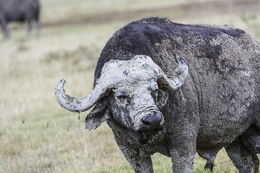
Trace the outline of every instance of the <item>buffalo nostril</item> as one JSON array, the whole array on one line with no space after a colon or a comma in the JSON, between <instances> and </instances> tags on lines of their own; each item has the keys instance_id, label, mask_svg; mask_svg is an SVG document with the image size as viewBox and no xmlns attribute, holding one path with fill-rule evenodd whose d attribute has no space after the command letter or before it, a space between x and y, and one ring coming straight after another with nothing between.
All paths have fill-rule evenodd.
<instances>
[{"instance_id":1,"label":"buffalo nostril","mask_svg":"<svg viewBox=\"0 0 260 173\"><path fill-rule=\"evenodd\" d=\"M153 128L161 127L162 123L162 117L159 115L152 115L154 116L149 116L142 119L142 122L147 125L151 126Z\"/></svg>"}]
</instances>

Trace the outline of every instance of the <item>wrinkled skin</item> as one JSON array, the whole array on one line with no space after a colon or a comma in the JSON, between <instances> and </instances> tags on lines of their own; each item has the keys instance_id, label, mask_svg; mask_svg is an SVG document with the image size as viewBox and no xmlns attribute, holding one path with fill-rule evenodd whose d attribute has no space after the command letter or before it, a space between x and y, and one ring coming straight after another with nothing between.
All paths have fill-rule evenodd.
<instances>
[{"instance_id":1,"label":"wrinkled skin","mask_svg":"<svg viewBox=\"0 0 260 173\"><path fill-rule=\"evenodd\" d=\"M160 102L165 102L166 97L161 96L163 92L166 94L165 91L160 90L155 80L152 81L140 81L130 85L126 86L124 84L120 86L116 86L114 90L113 89L114 94L111 98L109 106L112 118L115 122L125 128L130 129L130 135L137 139L138 142L142 143L146 143L148 139L149 134L147 130L149 130L151 135L157 131L161 130L164 122L162 113L160 112L159 108L164 104ZM152 128L147 124L142 123L142 119L149 116L153 116L155 115L162 117L162 119L158 125ZM148 134L144 133L147 132Z\"/></svg>"},{"instance_id":2,"label":"wrinkled skin","mask_svg":"<svg viewBox=\"0 0 260 173\"><path fill-rule=\"evenodd\" d=\"M101 53L96 69L95 76L94 91L98 97L92 92L89 96L77 99L64 95L63 82L56 87L56 96L60 104L68 110L77 112L84 111L95 105L94 109L86 116L86 129L96 129L102 122L106 121L112 130L119 148L132 166L136 173L153 173L151 158L152 153L158 152L171 157L172 163L172 173L193 173L193 165L196 152L213 163L214 158L219 150L225 147L234 164L241 172L250 170L257 173L258 167L258 161L256 157L256 145L260 140L254 132L250 132L252 139L250 144L244 145L245 141L250 142L242 136L251 126L260 131L260 44L242 30L226 26L185 25L174 23L166 19L156 18L146 18L129 24L117 31L108 42ZM176 59L178 55L185 58L189 69L188 75L185 79L185 83L175 81L184 81L179 79L184 70L178 72L178 65ZM153 63L144 63L146 68L135 68L138 63L133 65L132 59L136 59L136 55L145 55L151 57ZM165 77L159 79L155 68L157 64L167 77L176 82L171 82ZM134 78L129 77L121 78L122 74L127 74L128 70L134 74ZM128 64L132 67L125 70L120 66L124 63ZM170 89L170 83L177 88ZM110 81L115 81L114 85L110 85ZM121 75L120 79L116 74ZM251 145L251 150L247 149ZM242 161L247 158L247 162Z\"/></svg>"},{"instance_id":3,"label":"wrinkled skin","mask_svg":"<svg viewBox=\"0 0 260 173\"><path fill-rule=\"evenodd\" d=\"M37 30L39 33L40 26L40 22L39 18L40 12L40 5L38 0L0 0L0 24L5 38L9 38L9 33L7 25L10 22L16 21L19 22L27 22L27 27L28 33L29 35L32 29L32 22L35 21L37 26Z\"/></svg>"}]
</instances>

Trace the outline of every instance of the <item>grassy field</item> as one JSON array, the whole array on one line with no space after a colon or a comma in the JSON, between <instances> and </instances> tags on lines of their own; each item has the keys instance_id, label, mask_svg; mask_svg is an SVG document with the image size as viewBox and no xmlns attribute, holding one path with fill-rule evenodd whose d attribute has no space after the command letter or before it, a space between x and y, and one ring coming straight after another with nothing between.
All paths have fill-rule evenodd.
<instances>
[{"instance_id":1,"label":"grassy field","mask_svg":"<svg viewBox=\"0 0 260 173\"><path fill-rule=\"evenodd\" d=\"M203 24L216 24L220 25L229 24L243 29L260 41L260 12L255 9L255 4L260 2L250 0L248 4L242 4L237 1L231 1L187 0L183 1L179 0L124 0L120 1L110 0L42 0L42 18L43 26L40 36L31 35L27 38L25 28L12 25L11 38L7 40L0 39L0 77L1 81L0 92L0 172L26 172L37 172L41 173L48 172L59 173L83 172L92 173L126 173L134 172L119 150L113 138L111 131L105 123L95 131L87 131L84 127L84 120L86 113L79 115L66 111L59 106L54 95L54 87L61 78L65 78L69 82L65 89L69 94L79 97L87 95L91 91L95 66L99 55L106 42L116 30L133 20L148 16L158 16L167 17L177 22ZM218 155L214 172L219 173L233 173L237 172L223 149ZM154 168L156 173L166 173L171 172L171 164L170 159L156 153L153 157ZM195 163L194 173L202 173L205 161L197 155Z\"/></svg>"}]
</instances>

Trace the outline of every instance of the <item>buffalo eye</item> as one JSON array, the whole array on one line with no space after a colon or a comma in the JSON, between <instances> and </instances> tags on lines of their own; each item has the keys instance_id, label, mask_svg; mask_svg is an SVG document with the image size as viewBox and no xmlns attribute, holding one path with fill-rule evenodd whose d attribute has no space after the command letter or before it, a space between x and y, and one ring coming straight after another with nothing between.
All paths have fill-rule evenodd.
<instances>
[{"instance_id":1,"label":"buffalo eye","mask_svg":"<svg viewBox=\"0 0 260 173\"><path fill-rule=\"evenodd\" d=\"M159 95L159 89L155 89L157 90L153 90L151 93L154 99L157 100L157 99Z\"/></svg>"},{"instance_id":2,"label":"buffalo eye","mask_svg":"<svg viewBox=\"0 0 260 173\"><path fill-rule=\"evenodd\" d=\"M157 90L152 91L151 95L152 93L152 96L156 102L157 102L161 101L159 100L162 99L163 95L162 91L159 89L155 89Z\"/></svg>"},{"instance_id":3,"label":"buffalo eye","mask_svg":"<svg viewBox=\"0 0 260 173\"><path fill-rule=\"evenodd\" d=\"M155 99L156 98L158 97L159 89L155 89L157 90L152 91L152 95Z\"/></svg>"},{"instance_id":4,"label":"buffalo eye","mask_svg":"<svg viewBox=\"0 0 260 173\"><path fill-rule=\"evenodd\" d=\"M131 98L129 96L125 95L121 95L117 96L118 100L122 103L126 104L130 104L131 100Z\"/></svg>"}]
</instances>

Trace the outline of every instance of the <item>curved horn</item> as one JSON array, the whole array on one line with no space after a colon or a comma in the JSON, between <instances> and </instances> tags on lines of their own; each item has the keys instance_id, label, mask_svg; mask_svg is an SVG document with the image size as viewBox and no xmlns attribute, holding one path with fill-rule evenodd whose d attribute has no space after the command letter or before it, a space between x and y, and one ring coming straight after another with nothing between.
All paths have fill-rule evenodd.
<instances>
[{"instance_id":1,"label":"curved horn","mask_svg":"<svg viewBox=\"0 0 260 173\"><path fill-rule=\"evenodd\" d=\"M55 89L55 92L56 98L61 106L66 109L73 112L82 112L87 110L93 106L101 97L106 91L108 89L108 85L107 87L102 87L99 85L97 85L91 93L87 96L83 98L75 98L65 94L64 86L66 82L63 78L58 84Z\"/></svg>"},{"instance_id":2,"label":"curved horn","mask_svg":"<svg viewBox=\"0 0 260 173\"><path fill-rule=\"evenodd\" d=\"M75 98L65 94L64 86L66 82L63 78L58 84L55 89L55 92L56 98L61 106L66 109L73 112L82 112L87 110L92 107L95 103L105 95L107 90L111 88L118 83L120 83L122 79L122 74L117 71L118 67L119 65L120 67L120 61L116 60L110 60L109 62L105 63L102 69L100 77L97 80L96 85L92 92L87 96L83 98Z\"/></svg>"},{"instance_id":3,"label":"curved horn","mask_svg":"<svg viewBox=\"0 0 260 173\"><path fill-rule=\"evenodd\" d=\"M165 73L161 70L158 76L158 81L162 87L164 87L172 91L174 91L180 88L184 83L188 75L188 67L186 61L181 57L177 56L178 64L179 64L174 73L171 77L167 77Z\"/></svg>"}]
</instances>

